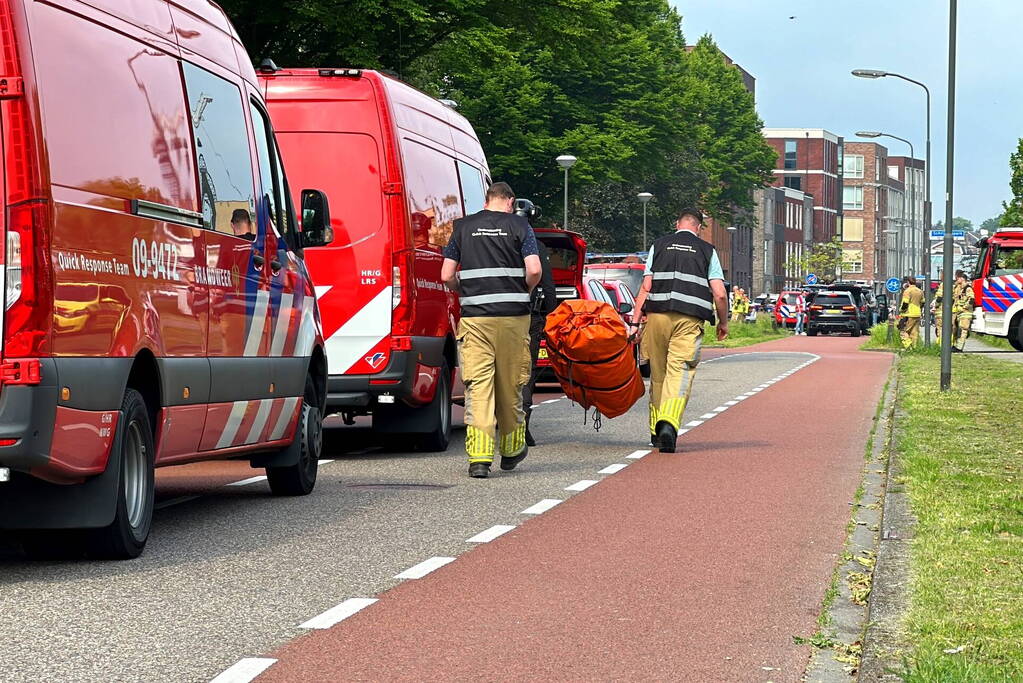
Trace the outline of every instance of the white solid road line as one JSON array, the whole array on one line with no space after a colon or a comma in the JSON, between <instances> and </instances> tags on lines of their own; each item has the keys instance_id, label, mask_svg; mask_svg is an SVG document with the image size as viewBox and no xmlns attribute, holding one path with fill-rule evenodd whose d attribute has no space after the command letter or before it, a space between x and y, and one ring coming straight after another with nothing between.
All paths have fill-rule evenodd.
<instances>
[{"instance_id":1,"label":"white solid road line","mask_svg":"<svg viewBox=\"0 0 1023 683\"><path fill-rule=\"evenodd\" d=\"M350 598L336 606L309 620L300 625L299 628L314 629L327 629L378 601L377 599L371 598Z\"/></svg>"},{"instance_id":2,"label":"white solid road line","mask_svg":"<svg viewBox=\"0 0 1023 683\"><path fill-rule=\"evenodd\" d=\"M524 510L519 513L522 514L529 514L536 515L541 514L549 510L563 501L562 499L544 499Z\"/></svg>"},{"instance_id":3,"label":"white solid road line","mask_svg":"<svg viewBox=\"0 0 1023 683\"><path fill-rule=\"evenodd\" d=\"M247 683L257 677L276 662L276 659L268 658L244 658L214 678L210 683Z\"/></svg>"},{"instance_id":4,"label":"white solid road line","mask_svg":"<svg viewBox=\"0 0 1023 683\"><path fill-rule=\"evenodd\" d=\"M455 558L449 557L433 557L418 564L393 577L397 579L416 579L421 578L433 571L455 560Z\"/></svg>"},{"instance_id":5,"label":"white solid road line","mask_svg":"<svg viewBox=\"0 0 1023 683\"><path fill-rule=\"evenodd\" d=\"M244 486L264 481L268 478L265 474L260 476L253 477L246 479L226 484L226 486Z\"/></svg>"},{"instance_id":6,"label":"white solid road line","mask_svg":"<svg viewBox=\"0 0 1023 683\"><path fill-rule=\"evenodd\" d=\"M174 498L159 502L154 505L154 510L159 510L195 500L199 498L199 495L187 495L175 498Z\"/></svg>"},{"instance_id":7,"label":"white solid road line","mask_svg":"<svg viewBox=\"0 0 1023 683\"><path fill-rule=\"evenodd\" d=\"M631 459L639 459L643 457L651 452L650 450L638 450L625 457Z\"/></svg>"},{"instance_id":8,"label":"white solid road line","mask_svg":"<svg viewBox=\"0 0 1023 683\"><path fill-rule=\"evenodd\" d=\"M565 488L565 490L570 491L583 491L593 485L599 482L595 480L582 480Z\"/></svg>"},{"instance_id":9,"label":"white solid road line","mask_svg":"<svg viewBox=\"0 0 1023 683\"><path fill-rule=\"evenodd\" d=\"M608 466L598 471L599 474L614 474L628 467L628 464L624 463L616 463Z\"/></svg>"}]
</instances>

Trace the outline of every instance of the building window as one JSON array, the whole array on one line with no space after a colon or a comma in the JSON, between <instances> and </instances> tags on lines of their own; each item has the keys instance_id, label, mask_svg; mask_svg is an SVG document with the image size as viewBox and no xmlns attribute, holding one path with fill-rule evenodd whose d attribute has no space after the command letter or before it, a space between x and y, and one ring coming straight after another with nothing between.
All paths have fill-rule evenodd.
<instances>
[{"instance_id":1,"label":"building window","mask_svg":"<svg viewBox=\"0 0 1023 683\"><path fill-rule=\"evenodd\" d=\"M888 165L888 172L889 178L896 180L900 179L899 167L894 165Z\"/></svg>"},{"instance_id":2,"label":"building window","mask_svg":"<svg viewBox=\"0 0 1023 683\"><path fill-rule=\"evenodd\" d=\"M863 250L859 249L843 249L843 256L842 270L846 273L861 273L863 270Z\"/></svg>"},{"instance_id":3,"label":"building window","mask_svg":"<svg viewBox=\"0 0 1023 683\"><path fill-rule=\"evenodd\" d=\"M849 186L843 188L843 209L850 210L863 210L863 186Z\"/></svg>"},{"instance_id":4,"label":"building window","mask_svg":"<svg viewBox=\"0 0 1023 683\"><path fill-rule=\"evenodd\" d=\"M795 140L786 140L784 150L784 169L797 169L797 158L798 142Z\"/></svg>"},{"instance_id":5,"label":"building window","mask_svg":"<svg viewBox=\"0 0 1023 683\"><path fill-rule=\"evenodd\" d=\"M795 176L785 175L783 182L784 186L793 189L797 190L801 190L801 182L802 178L799 176Z\"/></svg>"},{"instance_id":6,"label":"building window","mask_svg":"<svg viewBox=\"0 0 1023 683\"><path fill-rule=\"evenodd\" d=\"M864 155L846 154L843 161L843 175L847 178L864 178Z\"/></svg>"},{"instance_id":7,"label":"building window","mask_svg":"<svg viewBox=\"0 0 1023 683\"><path fill-rule=\"evenodd\" d=\"M844 217L842 227L842 237L843 241L856 242L861 242L863 239L863 218Z\"/></svg>"}]
</instances>

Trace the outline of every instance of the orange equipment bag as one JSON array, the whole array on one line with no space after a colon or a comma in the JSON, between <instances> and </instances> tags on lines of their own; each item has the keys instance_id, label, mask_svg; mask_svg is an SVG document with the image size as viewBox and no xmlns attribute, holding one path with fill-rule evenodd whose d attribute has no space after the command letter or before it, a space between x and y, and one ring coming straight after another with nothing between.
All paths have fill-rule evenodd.
<instances>
[{"instance_id":1,"label":"orange equipment bag","mask_svg":"<svg viewBox=\"0 0 1023 683\"><path fill-rule=\"evenodd\" d=\"M595 407L601 415L611 418L624 414L644 395L645 388L637 366L633 344L629 338L628 329L618 312L607 303L588 300L569 300L561 303L557 309L548 315L545 327L548 353L552 368L567 396L585 408Z\"/></svg>"}]
</instances>

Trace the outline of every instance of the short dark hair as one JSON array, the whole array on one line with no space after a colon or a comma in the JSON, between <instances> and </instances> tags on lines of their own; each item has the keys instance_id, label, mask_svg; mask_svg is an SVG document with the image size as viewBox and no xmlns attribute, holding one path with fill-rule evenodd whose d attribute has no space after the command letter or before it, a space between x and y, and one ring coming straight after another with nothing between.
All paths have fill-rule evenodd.
<instances>
[{"instance_id":1,"label":"short dark hair","mask_svg":"<svg viewBox=\"0 0 1023 683\"><path fill-rule=\"evenodd\" d=\"M961 277L965 279L967 278L966 272L960 269L955 272L955 278L959 278Z\"/></svg>"},{"instance_id":2,"label":"short dark hair","mask_svg":"<svg viewBox=\"0 0 1023 683\"><path fill-rule=\"evenodd\" d=\"M915 277L913 276L906 276L903 278L903 282L915 286L917 285L917 281Z\"/></svg>"},{"instance_id":3,"label":"short dark hair","mask_svg":"<svg viewBox=\"0 0 1023 683\"><path fill-rule=\"evenodd\" d=\"M231 222L234 223L242 221L247 221L251 222L251 217L249 212L245 209L239 209L234 210L231 218Z\"/></svg>"},{"instance_id":4,"label":"short dark hair","mask_svg":"<svg viewBox=\"0 0 1023 683\"><path fill-rule=\"evenodd\" d=\"M703 223L703 213L698 209L690 207L682 209L679 214L678 221L687 216L692 216L701 226Z\"/></svg>"},{"instance_id":5,"label":"short dark hair","mask_svg":"<svg viewBox=\"0 0 1023 683\"><path fill-rule=\"evenodd\" d=\"M486 193L486 201L489 202L496 199L515 199L515 193L507 182L496 182L491 184Z\"/></svg>"}]
</instances>

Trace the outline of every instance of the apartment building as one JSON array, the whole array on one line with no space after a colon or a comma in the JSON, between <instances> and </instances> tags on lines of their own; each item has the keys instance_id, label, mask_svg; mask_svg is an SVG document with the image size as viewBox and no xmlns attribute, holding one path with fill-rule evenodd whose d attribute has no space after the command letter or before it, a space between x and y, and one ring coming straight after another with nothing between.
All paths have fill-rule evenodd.
<instances>
[{"instance_id":1,"label":"apartment building","mask_svg":"<svg viewBox=\"0 0 1023 683\"><path fill-rule=\"evenodd\" d=\"M813 197L813 243L828 242L839 233L842 210L842 182L839 165L842 152L843 138L821 128L765 128L762 135L778 154L778 162L774 172L774 187L785 187L803 192Z\"/></svg>"},{"instance_id":2,"label":"apartment building","mask_svg":"<svg viewBox=\"0 0 1023 683\"><path fill-rule=\"evenodd\" d=\"M752 235L756 252L753 259L753 282L759 293L777 293L802 283L807 273L794 264L813 246L814 198L802 191L784 187L766 187L755 191L755 210L756 226Z\"/></svg>"}]
</instances>

